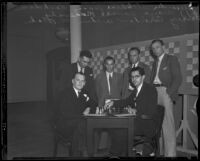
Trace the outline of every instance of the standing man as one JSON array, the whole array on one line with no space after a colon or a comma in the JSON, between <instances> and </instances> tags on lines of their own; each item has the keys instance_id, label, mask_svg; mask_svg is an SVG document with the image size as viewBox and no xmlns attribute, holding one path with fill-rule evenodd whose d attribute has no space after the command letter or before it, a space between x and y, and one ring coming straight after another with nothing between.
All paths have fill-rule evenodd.
<instances>
[{"instance_id":1,"label":"standing man","mask_svg":"<svg viewBox=\"0 0 200 161\"><path fill-rule=\"evenodd\" d=\"M98 106L100 107L104 106L106 98L107 99L119 99L121 98L122 88L122 75L119 73L114 72L115 59L113 57L109 56L107 56L104 60L104 68L105 70L101 72L101 73L97 75L95 82L96 89L98 100Z\"/></svg>"},{"instance_id":2,"label":"standing man","mask_svg":"<svg viewBox=\"0 0 200 161\"><path fill-rule=\"evenodd\" d=\"M83 117L84 114L88 114L90 112L95 112L96 107L97 103L90 98L86 91L83 90L84 85L86 84L85 80L85 76L81 73L75 73L71 81L71 86L64 89L60 94L57 99L55 103L56 108L57 108L55 121L57 132L64 137L72 141L72 150L73 156L77 157L79 156L83 156L86 151L86 138L85 123Z\"/></svg>"},{"instance_id":3,"label":"standing man","mask_svg":"<svg viewBox=\"0 0 200 161\"><path fill-rule=\"evenodd\" d=\"M140 62L140 49L137 47L131 47L128 53L129 65L130 66L126 68L123 74L123 83L122 98L124 98L128 97L131 93L133 89L132 81L128 78L130 78L129 75L130 72L133 67L137 67L138 66L144 68L146 74L145 78L145 82L149 83L150 81L150 70L149 66L142 62Z\"/></svg>"},{"instance_id":4,"label":"standing man","mask_svg":"<svg viewBox=\"0 0 200 161\"><path fill-rule=\"evenodd\" d=\"M86 83L84 87L84 90L86 90L92 98L96 101L97 101L95 89L94 79L93 76L93 72L92 68L89 67L90 61L91 63L92 56L91 52L88 50L82 50L81 52L80 50L80 55L77 62L70 65L66 65L66 66L62 73L61 79L62 83L60 83L65 85L63 86L70 86L72 77L75 73L79 72L85 75Z\"/></svg>"},{"instance_id":5,"label":"standing man","mask_svg":"<svg viewBox=\"0 0 200 161\"><path fill-rule=\"evenodd\" d=\"M115 60L113 57L109 56L107 56L104 60L104 70L99 74L97 76L95 80L96 91L98 100L98 105L99 107L103 107L105 103L106 99L119 99L121 98L122 88L122 74L114 72ZM108 134L105 130L101 135L100 140L99 149L104 149L108 148L108 144L107 146L108 140Z\"/></svg>"},{"instance_id":6,"label":"standing man","mask_svg":"<svg viewBox=\"0 0 200 161\"><path fill-rule=\"evenodd\" d=\"M163 105L165 108L165 114L162 127L164 143L164 156L169 157L176 157L176 133L174 120L173 111L173 104L176 100L178 96L178 90L182 82L182 76L179 62L176 56L170 55L165 53L164 46L164 42L161 40L154 40L151 42L150 49L151 47L151 52L155 58L155 60L153 64L151 76L150 80L153 85L157 88L158 94L158 104ZM162 151L162 146L161 149Z\"/></svg>"}]
</instances>

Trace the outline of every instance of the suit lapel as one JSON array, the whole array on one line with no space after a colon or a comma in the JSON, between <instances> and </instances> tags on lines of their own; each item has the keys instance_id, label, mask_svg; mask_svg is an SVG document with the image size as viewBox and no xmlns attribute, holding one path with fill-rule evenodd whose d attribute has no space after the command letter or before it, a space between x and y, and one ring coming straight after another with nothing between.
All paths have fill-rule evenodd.
<instances>
[{"instance_id":1,"label":"suit lapel","mask_svg":"<svg viewBox=\"0 0 200 161\"><path fill-rule=\"evenodd\" d=\"M140 62L139 61L138 66L144 68L143 64Z\"/></svg>"},{"instance_id":2,"label":"suit lapel","mask_svg":"<svg viewBox=\"0 0 200 161\"><path fill-rule=\"evenodd\" d=\"M165 67L167 62L168 57L167 54L165 54L161 62L158 75L161 75L159 74L163 72L159 72L162 71L163 67Z\"/></svg>"},{"instance_id":3,"label":"suit lapel","mask_svg":"<svg viewBox=\"0 0 200 161\"><path fill-rule=\"evenodd\" d=\"M78 99L77 95L73 87L71 89L72 96L74 99Z\"/></svg>"},{"instance_id":4,"label":"suit lapel","mask_svg":"<svg viewBox=\"0 0 200 161\"><path fill-rule=\"evenodd\" d=\"M155 59L152 66L152 72L150 80L151 78L151 82L153 82L156 75L157 65L157 60Z\"/></svg>"},{"instance_id":5,"label":"suit lapel","mask_svg":"<svg viewBox=\"0 0 200 161\"><path fill-rule=\"evenodd\" d=\"M77 73L78 72L78 68L77 64L78 62L74 63L73 62L72 67L73 73Z\"/></svg>"},{"instance_id":6,"label":"suit lapel","mask_svg":"<svg viewBox=\"0 0 200 161\"><path fill-rule=\"evenodd\" d=\"M145 83L143 81L143 84L139 93L138 92L138 96L136 98L137 101L140 100L141 96L142 97L144 90Z\"/></svg>"}]
</instances>

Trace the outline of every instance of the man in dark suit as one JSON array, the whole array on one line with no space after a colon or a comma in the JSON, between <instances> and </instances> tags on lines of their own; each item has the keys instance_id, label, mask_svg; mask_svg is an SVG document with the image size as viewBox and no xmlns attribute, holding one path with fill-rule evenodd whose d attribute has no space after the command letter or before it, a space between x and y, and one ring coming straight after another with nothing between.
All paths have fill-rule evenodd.
<instances>
[{"instance_id":1,"label":"man in dark suit","mask_svg":"<svg viewBox=\"0 0 200 161\"><path fill-rule=\"evenodd\" d=\"M77 62L70 65L66 64L66 66L63 71L61 75L61 87L59 88L67 87L71 85L71 80L74 74L78 72L83 73L85 75L86 83L84 87L84 91L85 89L91 97L95 100L97 100L96 95L95 87L94 83L93 72L92 68L89 67L90 62L92 58L92 55L90 51L88 50L82 50L81 52L80 50L80 55Z\"/></svg>"},{"instance_id":2,"label":"man in dark suit","mask_svg":"<svg viewBox=\"0 0 200 161\"><path fill-rule=\"evenodd\" d=\"M164 42L161 40L153 40L151 43L150 47L151 49L151 53L155 59L154 63L153 64L151 76L150 81L157 89L158 93L158 104L159 104L165 107L165 112L162 129L163 133L164 143L164 156L169 157L176 157L176 133L174 120L173 111L173 104L176 100L178 97L178 90L182 82L182 76L180 66L180 64L176 56L170 55L165 53ZM161 153L162 151L162 145L161 147Z\"/></svg>"},{"instance_id":3,"label":"man in dark suit","mask_svg":"<svg viewBox=\"0 0 200 161\"><path fill-rule=\"evenodd\" d=\"M144 81L148 83L150 82L150 70L149 66L144 63L140 61L140 49L137 47L134 47L130 48L130 49L128 53L129 65L130 63L129 67L126 68L123 74L123 83L122 98L124 98L128 97L131 93L133 89L131 80L129 79L129 75L132 68L135 67L139 66L140 67L144 68L145 72L145 79Z\"/></svg>"},{"instance_id":4,"label":"man in dark suit","mask_svg":"<svg viewBox=\"0 0 200 161\"><path fill-rule=\"evenodd\" d=\"M136 116L134 124L134 135L142 135L148 137L146 138L151 138L154 136L156 127L156 118L154 118L156 112L157 100L157 92L155 87L145 82L144 81L145 77L145 73L143 68L139 67L138 67L131 69L130 74L130 76L131 80L135 87L130 96L124 99L113 101L108 102L105 106L107 108L113 107L122 109L130 105L129 109L130 113L135 113L136 110ZM120 145L116 145L112 147L114 148ZM126 147L122 147L120 148L124 148ZM117 139L120 140L120 138Z\"/></svg>"},{"instance_id":5,"label":"man in dark suit","mask_svg":"<svg viewBox=\"0 0 200 161\"><path fill-rule=\"evenodd\" d=\"M60 93L55 104L58 110L57 109L56 118L56 123L57 131L63 136L72 140L72 148L73 156L80 156L82 152L86 151L85 134L85 123L83 119L83 115L88 113L91 112L95 112L95 108L97 105L89 96L86 91L82 90L86 82L85 80L85 76L81 73L76 73L73 78L71 87L68 87Z\"/></svg>"}]
</instances>

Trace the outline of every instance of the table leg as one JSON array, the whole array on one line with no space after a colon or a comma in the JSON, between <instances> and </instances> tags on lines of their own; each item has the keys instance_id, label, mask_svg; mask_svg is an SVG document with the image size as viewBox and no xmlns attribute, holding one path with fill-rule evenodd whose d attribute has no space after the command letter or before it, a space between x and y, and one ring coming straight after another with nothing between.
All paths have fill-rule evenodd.
<instances>
[{"instance_id":1,"label":"table leg","mask_svg":"<svg viewBox=\"0 0 200 161\"><path fill-rule=\"evenodd\" d=\"M132 148L133 147L133 143L134 139L132 138L134 138L133 134L134 136L133 125L134 127L133 123L133 119L129 119L129 123L128 134L128 155L129 157L133 157L134 155Z\"/></svg>"},{"instance_id":2,"label":"table leg","mask_svg":"<svg viewBox=\"0 0 200 161\"><path fill-rule=\"evenodd\" d=\"M88 153L89 157L92 157L94 155L94 151L93 148L94 150L93 143L93 138L94 140L93 135L93 129L90 124L88 120L87 122L87 143Z\"/></svg>"}]
</instances>

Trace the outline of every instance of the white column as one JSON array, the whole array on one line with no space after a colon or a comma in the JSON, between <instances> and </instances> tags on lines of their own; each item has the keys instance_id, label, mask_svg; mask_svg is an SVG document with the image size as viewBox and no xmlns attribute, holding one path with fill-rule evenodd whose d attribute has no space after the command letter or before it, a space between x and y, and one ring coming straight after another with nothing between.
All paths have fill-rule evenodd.
<instances>
[{"instance_id":1,"label":"white column","mask_svg":"<svg viewBox=\"0 0 200 161\"><path fill-rule=\"evenodd\" d=\"M81 6L79 5L70 5L70 30L71 46L71 63L72 63L76 62L79 56L80 51L82 47L81 40L82 42L81 37L81 18L80 14L81 10Z\"/></svg>"}]
</instances>

